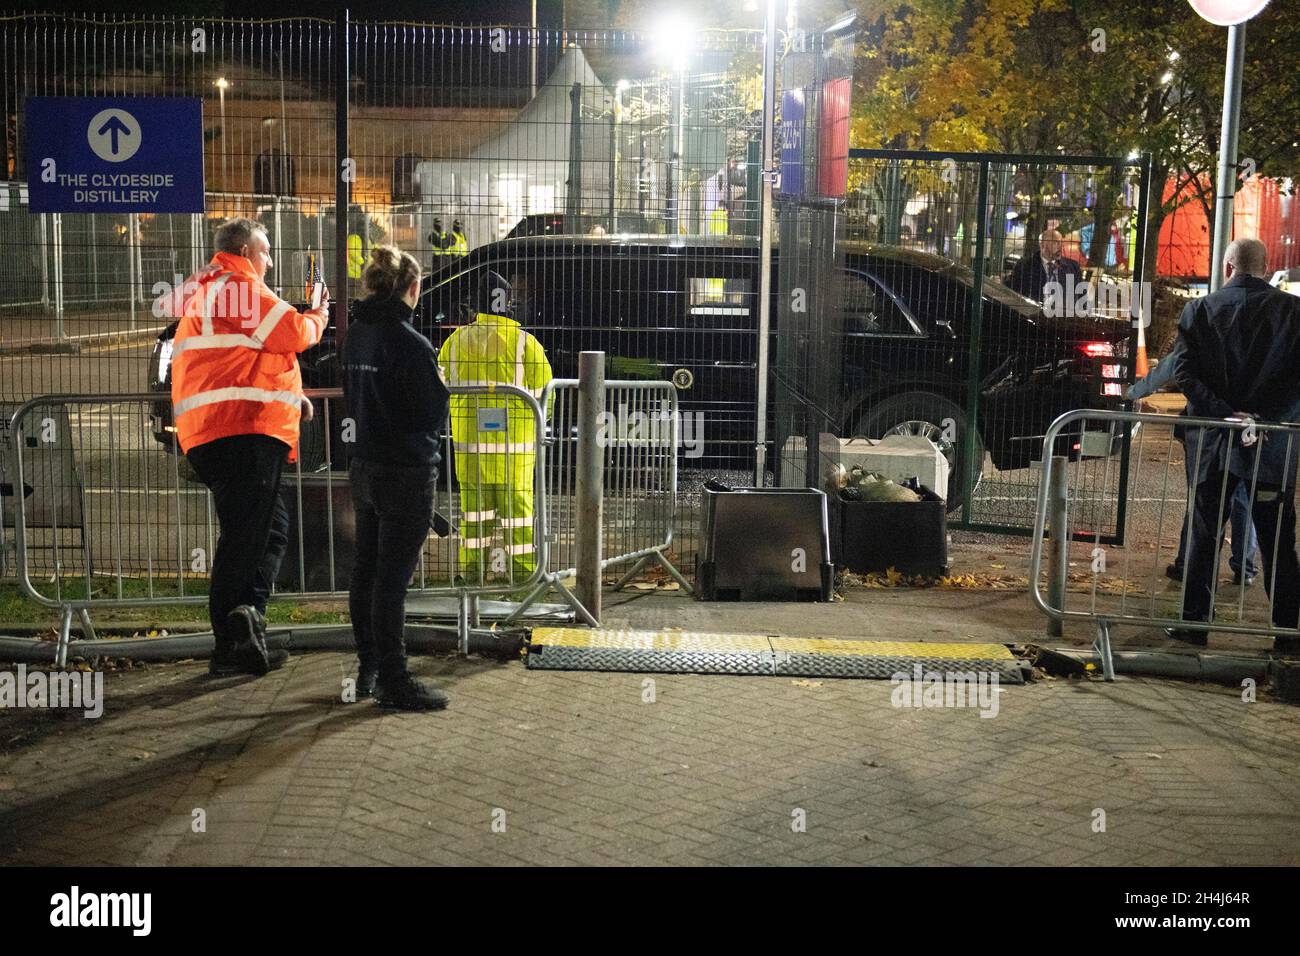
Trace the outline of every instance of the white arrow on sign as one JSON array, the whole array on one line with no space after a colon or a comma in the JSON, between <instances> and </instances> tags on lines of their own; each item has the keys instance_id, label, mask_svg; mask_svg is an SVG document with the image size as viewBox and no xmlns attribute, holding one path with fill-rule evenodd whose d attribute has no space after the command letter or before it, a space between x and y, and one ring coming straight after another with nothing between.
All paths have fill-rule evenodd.
<instances>
[{"instance_id":1,"label":"white arrow on sign","mask_svg":"<svg viewBox=\"0 0 1300 956\"><path fill-rule=\"evenodd\" d=\"M139 123L130 113L121 109L113 108L101 111L92 118L87 128L88 143L98 157L109 162L122 162L131 158L141 146L142 137Z\"/></svg>"}]
</instances>

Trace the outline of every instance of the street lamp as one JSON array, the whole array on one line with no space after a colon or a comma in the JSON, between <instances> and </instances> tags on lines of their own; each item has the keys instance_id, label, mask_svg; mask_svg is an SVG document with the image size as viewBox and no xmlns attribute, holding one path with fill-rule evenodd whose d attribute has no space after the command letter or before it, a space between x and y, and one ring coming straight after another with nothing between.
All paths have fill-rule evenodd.
<instances>
[{"instance_id":1,"label":"street lamp","mask_svg":"<svg viewBox=\"0 0 1300 956\"><path fill-rule=\"evenodd\" d=\"M614 233L619 232L618 211L619 170L621 155L621 128L623 113L622 95L630 87L627 79L619 79L616 85L611 131L611 139L610 230Z\"/></svg>"},{"instance_id":2,"label":"street lamp","mask_svg":"<svg viewBox=\"0 0 1300 956\"><path fill-rule=\"evenodd\" d=\"M682 168L684 145L684 104L687 60L693 45L694 29L680 16L670 16L661 22L652 35L652 51L657 62L671 64L671 76L676 85L675 92L670 88L671 115L670 120L671 144L669 156L666 217L672 234L679 234L679 188L683 179Z\"/></svg>"},{"instance_id":3,"label":"street lamp","mask_svg":"<svg viewBox=\"0 0 1300 956\"><path fill-rule=\"evenodd\" d=\"M219 92L219 103L221 150L221 185L223 193L228 189L226 154L226 126L225 103L225 91L231 84L223 77L219 77L214 84Z\"/></svg>"}]
</instances>

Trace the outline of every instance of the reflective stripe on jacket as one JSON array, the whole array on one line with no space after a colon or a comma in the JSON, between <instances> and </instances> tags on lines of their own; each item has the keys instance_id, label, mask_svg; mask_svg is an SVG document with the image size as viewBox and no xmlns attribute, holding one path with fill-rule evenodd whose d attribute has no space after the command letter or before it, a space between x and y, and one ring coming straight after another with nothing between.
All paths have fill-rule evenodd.
<instances>
[{"instance_id":1,"label":"reflective stripe on jacket","mask_svg":"<svg viewBox=\"0 0 1300 956\"><path fill-rule=\"evenodd\" d=\"M173 411L182 451L228 436L261 433L285 442L291 449L290 461L296 457L302 389L297 353L319 343L326 321L324 314L299 313L273 293L257 276L247 257L219 252L211 261L216 270L201 277L193 294L187 298L174 340L171 366Z\"/></svg>"}]
</instances>

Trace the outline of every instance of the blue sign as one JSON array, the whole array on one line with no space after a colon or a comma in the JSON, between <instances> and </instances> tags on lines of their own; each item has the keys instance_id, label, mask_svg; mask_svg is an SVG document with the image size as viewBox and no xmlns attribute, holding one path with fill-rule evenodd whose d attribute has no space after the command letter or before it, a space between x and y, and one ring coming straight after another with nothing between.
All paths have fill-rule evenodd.
<instances>
[{"instance_id":1,"label":"blue sign","mask_svg":"<svg viewBox=\"0 0 1300 956\"><path fill-rule=\"evenodd\" d=\"M779 136L781 173L780 190L785 195L800 196L804 189L804 145L803 141L805 113L803 89L788 90L783 95Z\"/></svg>"},{"instance_id":2,"label":"blue sign","mask_svg":"<svg viewBox=\"0 0 1300 956\"><path fill-rule=\"evenodd\" d=\"M203 135L201 99L190 97L74 97L28 96L25 102L29 199L31 212L115 213L202 213L204 209Z\"/></svg>"}]
</instances>

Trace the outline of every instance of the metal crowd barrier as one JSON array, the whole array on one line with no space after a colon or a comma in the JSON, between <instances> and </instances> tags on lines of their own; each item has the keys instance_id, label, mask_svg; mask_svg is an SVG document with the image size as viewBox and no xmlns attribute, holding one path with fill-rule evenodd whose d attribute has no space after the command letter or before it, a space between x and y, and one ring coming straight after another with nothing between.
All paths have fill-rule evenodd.
<instances>
[{"instance_id":1,"label":"metal crowd barrier","mask_svg":"<svg viewBox=\"0 0 1300 956\"><path fill-rule=\"evenodd\" d=\"M680 418L677 387L669 381L611 380L605 382L605 419L598 424L597 440L604 453L604 517L602 570L633 563L614 586L617 590L633 579L651 562L658 563L688 594L692 588L668 557L673 548L677 501ZM575 575L574 479L578 433L578 379L556 379L549 382L543 398L551 421L548 458L549 520L557 580Z\"/></svg>"},{"instance_id":2,"label":"metal crowd barrier","mask_svg":"<svg viewBox=\"0 0 1300 956\"><path fill-rule=\"evenodd\" d=\"M1096 629L1095 646L1106 680L1114 680L1111 628L1118 624L1273 637L1300 637L1297 627L1274 625L1277 603L1298 600L1287 567L1294 567L1296 462L1300 449L1300 425L1119 411L1077 410L1061 415L1046 432L1028 583L1034 605L1051 619L1055 635L1066 621L1086 622ZM1188 619L1183 608L1191 569L1179 539L1191 540L1191 520L1198 505L1222 527L1229 524L1237 493L1243 497L1235 506L1250 518L1236 532L1252 525L1259 540L1259 554L1244 554L1247 569L1253 557L1263 588L1221 583L1226 546L1223 530L1215 541L1209 581L1209 620ZM1112 440L1126 429L1134 431L1123 509L1115 489L1123 463L1117 456L1103 463L1104 476L1097 481L1095 462L1086 467L1082 456L1055 455L1078 435L1094 429L1110 432ZM1113 541L1107 540L1118 514L1124 517ZM1070 559L1089 570L1071 574ZM1043 548L1049 549L1045 575Z\"/></svg>"},{"instance_id":3,"label":"metal crowd barrier","mask_svg":"<svg viewBox=\"0 0 1300 956\"><path fill-rule=\"evenodd\" d=\"M95 636L89 613L96 608L204 603L218 530L210 493L192 474L185 457L169 453L154 435L164 427L156 415L168 407L168 397L150 393L40 396L19 406L10 419L15 480L32 488L31 495L12 497L17 577L22 591L34 601L62 612L56 663L65 664L74 616L87 639ZM479 522L475 533L493 540L471 576L462 576L458 552L464 520L460 487L453 470L454 446L449 432L443 438L443 457L434 504L436 517L409 590L412 595L457 597L459 648L468 653L470 629L479 626L478 599L534 591L549 567L546 444L540 440L527 450L507 441L505 454L507 474L521 455L535 454L532 482L532 514L509 515L495 527ZM340 417L341 389L307 391L317 408L312 441L323 442L323 461L335 466L304 473L301 455L281 481L291 522L289 544L272 599L304 601L345 599L351 566L354 525L348 481L334 455L340 441L348 442L350 421ZM470 413L505 408L488 416L507 432L510 416L528 415L538 438L546 434L542 405L526 389L500 385L451 387L452 396L471 396ZM530 569L515 557L525 548L509 530L531 527L535 559ZM56 539L72 526L84 534L84 550L61 551ZM483 458L471 456L481 470Z\"/></svg>"}]
</instances>

